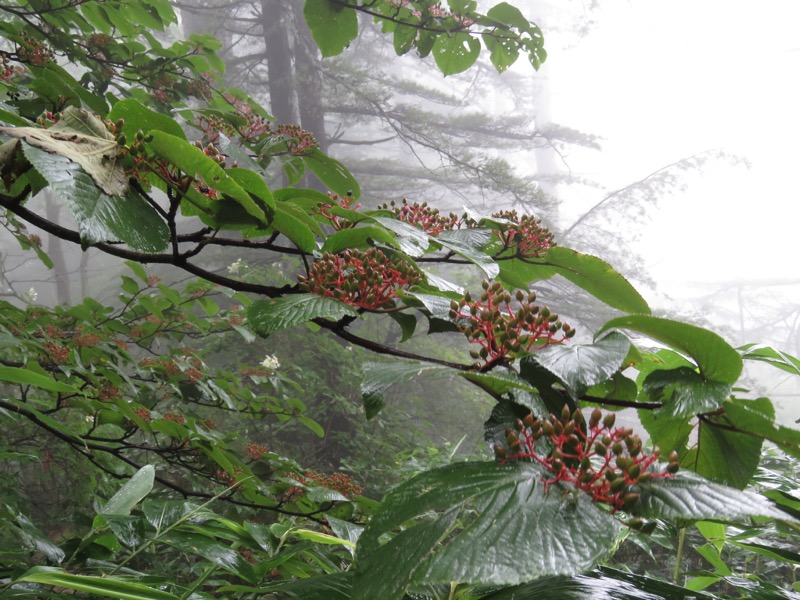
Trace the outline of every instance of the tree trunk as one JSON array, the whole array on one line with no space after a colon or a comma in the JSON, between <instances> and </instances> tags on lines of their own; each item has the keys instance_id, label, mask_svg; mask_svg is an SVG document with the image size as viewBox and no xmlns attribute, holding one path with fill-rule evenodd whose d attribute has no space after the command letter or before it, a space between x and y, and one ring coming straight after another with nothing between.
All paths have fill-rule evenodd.
<instances>
[{"instance_id":1,"label":"tree trunk","mask_svg":"<svg viewBox=\"0 0 800 600\"><path fill-rule=\"evenodd\" d=\"M261 0L261 16L269 79L268 84L271 112L277 121L281 123L296 123L296 114L294 100L294 79L292 69L292 62L291 51L287 29L288 19L286 3L278 0Z\"/></svg>"}]
</instances>

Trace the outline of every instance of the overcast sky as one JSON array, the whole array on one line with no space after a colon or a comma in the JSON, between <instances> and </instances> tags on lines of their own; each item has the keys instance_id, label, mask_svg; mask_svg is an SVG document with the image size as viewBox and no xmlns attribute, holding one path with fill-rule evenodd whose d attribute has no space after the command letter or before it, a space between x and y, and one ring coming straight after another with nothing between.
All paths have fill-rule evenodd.
<instances>
[{"instance_id":1,"label":"overcast sky","mask_svg":"<svg viewBox=\"0 0 800 600\"><path fill-rule=\"evenodd\" d=\"M550 55L542 74L550 79L554 121L603 136L603 152L573 155L570 167L604 183L611 189L622 186L680 158L717 147L746 157L753 167L709 166L702 177L689 176L689 192L665 198L654 215L642 249L659 282L726 280L741 278L800 277L796 264L800 194L800 35L800 1L786 0L757 3L714 0L641 1L601 0L591 32L568 49L559 48L560 36L551 36Z\"/></svg>"}]
</instances>

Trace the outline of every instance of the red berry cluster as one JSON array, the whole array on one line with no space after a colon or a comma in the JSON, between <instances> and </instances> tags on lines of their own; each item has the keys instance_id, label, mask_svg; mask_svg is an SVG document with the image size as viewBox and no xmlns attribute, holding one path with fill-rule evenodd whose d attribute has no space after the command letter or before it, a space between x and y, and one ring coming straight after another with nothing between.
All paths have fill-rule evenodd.
<instances>
[{"instance_id":1,"label":"red berry cluster","mask_svg":"<svg viewBox=\"0 0 800 600\"><path fill-rule=\"evenodd\" d=\"M24 34L22 42L17 45L16 50L17 59L21 62L30 64L36 66L44 66L54 60L54 52L44 43Z\"/></svg>"},{"instance_id":2,"label":"red berry cluster","mask_svg":"<svg viewBox=\"0 0 800 600\"><path fill-rule=\"evenodd\" d=\"M442 215L439 209L429 207L426 201L421 204L417 202L410 203L405 198L399 206L393 201L389 204L384 204L381 208L391 210L398 220L414 225L431 235L436 235L442 232L461 228L465 222L466 216L459 217L452 212L447 216Z\"/></svg>"},{"instance_id":3,"label":"red berry cluster","mask_svg":"<svg viewBox=\"0 0 800 600\"><path fill-rule=\"evenodd\" d=\"M533 258L541 256L545 251L555 246L554 235L545 227L541 225L541 220L529 215L519 216L515 210L495 212L492 217L505 219L511 222L506 224L499 230L494 232L503 243L506 249L515 249L516 255L522 258Z\"/></svg>"},{"instance_id":4,"label":"red berry cluster","mask_svg":"<svg viewBox=\"0 0 800 600\"><path fill-rule=\"evenodd\" d=\"M388 308L398 296L398 290L409 288L422 279L419 273L408 261L401 258L392 259L379 249L371 248L365 251L349 249L339 254L326 253L312 264L306 277L298 276L301 288L309 292L322 296L335 298L353 306L371 310Z\"/></svg>"},{"instance_id":5,"label":"red berry cluster","mask_svg":"<svg viewBox=\"0 0 800 600\"><path fill-rule=\"evenodd\" d=\"M340 493L351 498L362 493L362 488L347 475L343 473L336 473L328 475L312 471L308 471L303 476L296 473L289 473L288 476L306 486L312 486L323 487ZM285 494L291 498L304 494L304 490L293 485Z\"/></svg>"},{"instance_id":6,"label":"red berry cluster","mask_svg":"<svg viewBox=\"0 0 800 600\"><path fill-rule=\"evenodd\" d=\"M471 350L471 357L485 361L483 366L501 362L510 362L516 355L549 345L560 343L574 336L576 331L548 309L535 304L536 293L517 290L513 302L511 294L504 289L500 283L484 281L482 285L484 290L479 300L474 300L468 292L460 302L451 302L450 317L471 342L481 345L480 350Z\"/></svg>"},{"instance_id":7,"label":"red berry cluster","mask_svg":"<svg viewBox=\"0 0 800 600\"><path fill-rule=\"evenodd\" d=\"M4 55L0 55L0 81L8 81L16 75L20 75L24 73L24 69L21 67L12 65L8 56Z\"/></svg>"},{"instance_id":8,"label":"red berry cluster","mask_svg":"<svg viewBox=\"0 0 800 600\"><path fill-rule=\"evenodd\" d=\"M615 413L608 413L604 417L600 409L593 409L587 424L580 409L570 413L569 407L565 405L559 418L552 414L543 421L530 414L523 419L517 419L514 427L506 430L506 447L497 443L494 448L496 456L503 461L531 459L543 465L553 476L544 480L545 485L561 482L568 483L590 495L594 501L611 505L613 512L624 510L634 513L640 497L636 485L654 478L671 478L679 469L677 452L672 451L665 471L657 471L650 468L659 460L660 450L655 446L649 454L643 450L642 441L630 428L615 427ZM540 437L550 441L554 447L548 456L540 454L535 447Z\"/></svg>"}]
</instances>

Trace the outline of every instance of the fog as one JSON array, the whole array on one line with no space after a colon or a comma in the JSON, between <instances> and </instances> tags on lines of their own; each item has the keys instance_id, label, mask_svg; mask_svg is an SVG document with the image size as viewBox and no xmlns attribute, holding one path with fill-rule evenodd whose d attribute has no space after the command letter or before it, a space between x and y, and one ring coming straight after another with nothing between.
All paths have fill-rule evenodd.
<instances>
[{"instance_id":1,"label":"fog","mask_svg":"<svg viewBox=\"0 0 800 600\"><path fill-rule=\"evenodd\" d=\"M729 154L681 175L681 184L659 198L657 205L648 207L644 222L635 227L641 238L631 246L639 253L656 286L641 290L654 307L712 323L731 343L762 342L795 354L800 350L797 323L800 318L800 276L796 264L799 187L797 176L800 92L800 44L796 32L800 11L798 2L734 3L714 0L663 2L604 0L593 5L572 3L567 13L553 2L543 13L561 28L547 35L548 60L537 76L545 79L552 121L601 136L602 151L573 151L563 161L561 169L597 182L608 194L683 158L711 150ZM786 388L782 374L770 369L757 369L758 386L777 398L785 419L800 418L795 387ZM559 186L560 216L568 224L604 196L588 186ZM627 222L620 218L618 225L624 231Z\"/></svg>"}]
</instances>

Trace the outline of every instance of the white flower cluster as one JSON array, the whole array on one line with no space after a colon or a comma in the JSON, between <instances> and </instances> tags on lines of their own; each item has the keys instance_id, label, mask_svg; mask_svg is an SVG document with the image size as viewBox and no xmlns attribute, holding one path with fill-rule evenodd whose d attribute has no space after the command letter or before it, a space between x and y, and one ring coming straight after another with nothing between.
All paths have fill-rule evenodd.
<instances>
[{"instance_id":1,"label":"white flower cluster","mask_svg":"<svg viewBox=\"0 0 800 600\"><path fill-rule=\"evenodd\" d=\"M229 274L234 275L238 274L245 266L241 258L238 259L226 268Z\"/></svg>"},{"instance_id":2,"label":"white flower cluster","mask_svg":"<svg viewBox=\"0 0 800 600\"><path fill-rule=\"evenodd\" d=\"M38 293L35 288L31 287L28 292L23 292L21 295L23 300L24 300L30 304L36 303L38 297Z\"/></svg>"},{"instance_id":3,"label":"white flower cluster","mask_svg":"<svg viewBox=\"0 0 800 600\"><path fill-rule=\"evenodd\" d=\"M264 360L259 364L271 373L277 370L281 366L276 356L272 355L267 355Z\"/></svg>"}]
</instances>

